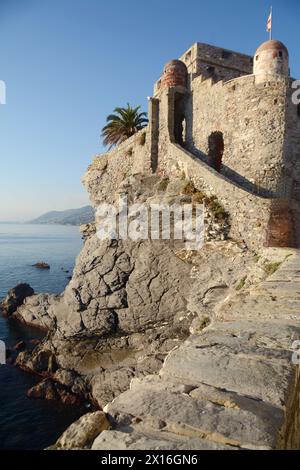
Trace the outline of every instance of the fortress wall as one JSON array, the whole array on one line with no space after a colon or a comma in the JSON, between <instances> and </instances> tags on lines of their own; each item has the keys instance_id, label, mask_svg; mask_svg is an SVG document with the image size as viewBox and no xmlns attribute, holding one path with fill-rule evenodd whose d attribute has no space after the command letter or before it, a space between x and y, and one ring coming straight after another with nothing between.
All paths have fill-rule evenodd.
<instances>
[{"instance_id":1,"label":"fortress wall","mask_svg":"<svg viewBox=\"0 0 300 470\"><path fill-rule=\"evenodd\" d=\"M225 83L220 82L214 85L210 81L194 80L192 84L192 96L186 110L189 129L187 147L192 152L203 151L205 155L209 153L208 138L212 132L219 131L223 133L225 146L223 158L223 165L222 173L240 184L251 184L259 187L263 190L276 192L281 175L281 166L285 132L286 81L282 80L263 86L255 85L254 76L247 76Z\"/></svg>"},{"instance_id":2,"label":"fortress wall","mask_svg":"<svg viewBox=\"0 0 300 470\"><path fill-rule=\"evenodd\" d=\"M253 58L250 56L225 49L201 43L196 43L179 59L185 63L192 78L201 75L206 78L213 76L216 81L222 80L226 81L245 75L252 73L253 62Z\"/></svg>"},{"instance_id":3,"label":"fortress wall","mask_svg":"<svg viewBox=\"0 0 300 470\"><path fill-rule=\"evenodd\" d=\"M233 239L245 242L249 248L256 250L266 245L272 200L270 199L265 199L247 192L235 185L206 165L193 155L185 151L175 144L169 144L169 164L166 172L172 175L180 175L183 171L188 179L189 178L199 190L202 190L209 195L216 195L219 201L230 214L231 231L230 235Z\"/></svg>"},{"instance_id":4,"label":"fortress wall","mask_svg":"<svg viewBox=\"0 0 300 470\"><path fill-rule=\"evenodd\" d=\"M290 84L287 95L286 114L285 146L284 149L285 179L289 194L300 204L300 105L299 107L292 102L292 95L295 90L291 87L292 81Z\"/></svg>"},{"instance_id":5,"label":"fortress wall","mask_svg":"<svg viewBox=\"0 0 300 470\"><path fill-rule=\"evenodd\" d=\"M212 76L215 82L222 80L227 81L246 75L252 74L253 66L253 57L223 48L201 43L195 43L179 58L187 67L188 73L190 78L190 82L200 75L204 81ZM154 97L159 93L161 84L161 78L154 84Z\"/></svg>"}]
</instances>

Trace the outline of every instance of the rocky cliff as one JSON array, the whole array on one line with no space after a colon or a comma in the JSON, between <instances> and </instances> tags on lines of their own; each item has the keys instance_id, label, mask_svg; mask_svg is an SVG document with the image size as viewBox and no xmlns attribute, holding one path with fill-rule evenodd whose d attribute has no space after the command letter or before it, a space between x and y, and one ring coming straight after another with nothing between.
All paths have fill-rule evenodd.
<instances>
[{"instance_id":1,"label":"rocky cliff","mask_svg":"<svg viewBox=\"0 0 300 470\"><path fill-rule=\"evenodd\" d=\"M99 162L90 168L83 179L95 208L102 201L113 201L118 194L125 194L131 203L182 204L206 200L206 244L197 251L188 251L182 241L162 240L112 240L100 241L93 225L86 229L84 247L78 257L72 279L62 295L56 296L46 294L30 295L6 312L23 322L41 327L47 331L44 341L31 352L21 352L17 359L18 366L41 375L42 382L28 392L30 396L57 399L72 403L82 399L91 401L97 408L105 408L110 425L96 426L97 434L81 445L74 444L70 447L119 448L146 448L154 443L159 448L216 448L261 446L272 448L277 447L279 431L284 424L283 406L288 395L282 395L280 377L289 385L292 380L288 370L288 334L298 334L298 326L276 325L270 335L264 322L258 323L257 317L246 318L251 309L259 316L265 307L257 306L251 292L279 266L292 251L267 249L258 255L227 237L230 220L217 201L197 190L184 176L170 179L139 174L125 178L113 193ZM247 312L242 320L236 316L246 308L243 295L247 295ZM124 439L123 430L135 423L133 432ZM275 303L269 304L265 314L271 317ZM93 443L98 434L110 426L114 427L114 431L106 431ZM10 305L9 297L1 306Z\"/></svg>"}]
</instances>

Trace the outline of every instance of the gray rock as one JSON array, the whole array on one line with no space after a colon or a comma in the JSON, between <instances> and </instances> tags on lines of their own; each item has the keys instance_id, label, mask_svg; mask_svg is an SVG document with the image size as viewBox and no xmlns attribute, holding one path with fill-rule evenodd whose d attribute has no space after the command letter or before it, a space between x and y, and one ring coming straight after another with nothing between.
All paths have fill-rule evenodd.
<instances>
[{"instance_id":1,"label":"gray rock","mask_svg":"<svg viewBox=\"0 0 300 470\"><path fill-rule=\"evenodd\" d=\"M9 291L6 297L0 304L0 312L5 316L10 316L16 311L19 306L21 306L26 298L34 295L34 290L27 284L19 284L14 288Z\"/></svg>"},{"instance_id":2,"label":"gray rock","mask_svg":"<svg viewBox=\"0 0 300 470\"><path fill-rule=\"evenodd\" d=\"M46 294L38 294L26 298L23 304L18 308L14 314L14 316L22 322L28 325L32 325L40 328L46 330L48 330L51 326L55 317L52 306L57 296Z\"/></svg>"}]
</instances>

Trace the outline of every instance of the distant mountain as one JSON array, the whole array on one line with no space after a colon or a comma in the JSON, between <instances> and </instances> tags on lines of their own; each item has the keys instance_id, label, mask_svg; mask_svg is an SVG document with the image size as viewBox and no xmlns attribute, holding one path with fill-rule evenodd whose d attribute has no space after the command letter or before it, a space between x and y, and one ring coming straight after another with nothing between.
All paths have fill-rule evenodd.
<instances>
[{"instance_id":1,"label":"distant mountain","mask_svg":"<svg viewBox=\"0 0 300 470\"><path fill-rule=\"evenodd\" d=\"M86 206L79 209L74 209L63 211L53 211L46 213L39 217L29 222L29 223L34 224L48 224L71 225L78 225L90 223L94 220L94 209L90 206Z\"/></svg>"}]
</instances>

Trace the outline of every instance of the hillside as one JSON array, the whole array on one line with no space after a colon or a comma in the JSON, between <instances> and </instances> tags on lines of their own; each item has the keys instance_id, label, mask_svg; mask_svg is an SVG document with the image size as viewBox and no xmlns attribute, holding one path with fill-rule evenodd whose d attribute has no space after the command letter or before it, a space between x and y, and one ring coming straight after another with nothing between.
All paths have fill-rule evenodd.
<instances>
[{"instance_id":1,"label":"hillside","mask_svg":"<svg viewBox=\"0 0 300 470\"><path fill-rule=\"evenodd\" d=\"M79 209L73 209L62 211L53 211L46 213L35 219L28 223L35 224L48 224L71 225L78 225L90 223L94 220L94 212L92 206L86 206Z\"/></svg>"}]
</instances>

